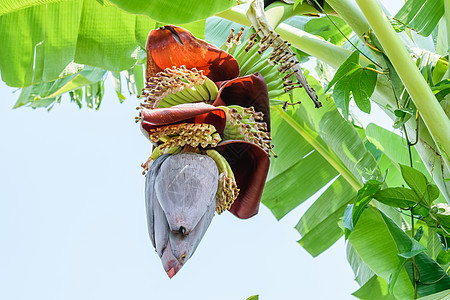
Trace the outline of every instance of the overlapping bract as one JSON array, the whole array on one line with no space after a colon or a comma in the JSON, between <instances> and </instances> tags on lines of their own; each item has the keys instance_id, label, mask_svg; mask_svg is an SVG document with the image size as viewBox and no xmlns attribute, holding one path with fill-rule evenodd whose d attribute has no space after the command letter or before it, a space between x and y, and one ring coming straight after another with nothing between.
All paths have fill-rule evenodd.
<instances>
[{"instance_id":1,"label":"overlapping bract","mask_svg":"<svg viewBox=\"0 0 450 300\"><path fill-rule=\"evenodd\" d=\"M151 164L147 173L146 192L148 221L150 236L167 273L171 277L175 274L192 254L209 226L216 206L216 195L219 179L223 174L220 165L207 156L206 150L214 149L230 169L231 179L236 182L239 193L229 210L239 218L249 218L257 214L263 189L269 166L269 148L263 149L244 135L252 131L256 132L262 128L269 130L263 136L270 138L270 117L267 87L263 77L258 73L238 78L239 65L231 55L204 41L198 39L184 29L173 26L165 26L150 32L147 44L147 60L146 79L154 82L159 73L168 68L172 69L181 68L199 70L216 84L219 89L218 95L211 105L202 102L181 104L166 108L143 108L140 115L141 128L148 137L156 131L169 132L167 128L177 123L181 131L188 124L211 124L223 140L225 127L231 125L227 120L226 106L252 107L257 113L263 113L263 120L267 125L239 129L242 138L235 140L225 140L217 145L199 146L195 148L183 148L184 144L176 144L178 148L170 153L157 157ZM156 144L159 145L173 139L174 135L169 135ZM178 140L182 139L181 134L175 136ZM261 145L271 145L269 141Z\"/></svg>"},{"instance_id":2,"label":"overlapping bract","mask_svg":"<svg viewBox=\"0 0 450 300\"><path fill-rule=\"evenodd\" d=\"M158 254L161 258L165 270L169 277L173 277L187 260L191 257L206 231L213 217L215 208L215 198L218 182L218 175L217 168L213 160L207 156L193 153L183 153L174 155L163 155L156 159L150 167L146 182L146 205L149 235Z\"/></svg>"}]
</instances>

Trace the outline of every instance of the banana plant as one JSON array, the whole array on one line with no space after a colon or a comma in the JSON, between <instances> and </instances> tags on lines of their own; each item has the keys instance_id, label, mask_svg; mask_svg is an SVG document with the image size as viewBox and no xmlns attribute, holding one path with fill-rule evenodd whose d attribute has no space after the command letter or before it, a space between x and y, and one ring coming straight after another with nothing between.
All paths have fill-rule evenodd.
<instances>
[{"instance_id":1,"label":"banana plant","mask_svg":"<svg viewBox=\"0 0 450 300\"><path fill-rule=\"evenodd\" d=\"M318 191L321 195L299 220L296 228L302 236L299 243L315 257L344 235L347 240L347 257L362 288L353 294L362 299L432 297L445 297L449 286L448 227L450 126L448 118L449 73L448 68L448 28L450 12L448 1L409 0L394 17L376 0L280 1L251 1L250 7L230 1L171 1L170 9L162 5L163 1L153 1L151 9L140 0L83 1L83 5L71 1L43 4L23 0L0 9L0 27L9 29L0 32L0 39L8 46L0 54L0 68L3 80L12 86L27 87L19 104L44 99L33 106L48 106L61 95L48 84L42 95L37 85L59 80L55 87L68 76L79 74L80 66L90 66L114 72L117 87L117 73L136 67L135 78L143 84L143 62L150 57L144 53L146 35L152 28L181 23L198 37L206 39L235 57L240 66L240 73L232 76L247 76L258 70L267 85L270 108L270 127L276 159L273 155L261 201L271 209L276 218L281 218ZM166 98L151 99L143 106L157 104L173 113L172 108L190 97L199 97L211 105L220 93L208 85L194 83L189 91L172 93ZM374 125L363 128L358 122L355 111L371 112L372 104L379 106L392 120L394 127L402 129L405 140ZM58 19L69 6L72 13L70 17L73 28L53 34L45 20L51 15ZM155 144L160 149L151 160L154 164L144 164L151 174L161 172L153 170L168 154L175 157L177 149L160 147L166 140ZM220 136L241 134L229 121L235 111L223 102L221 109L227 120ZM316 58L318 78L299 68L299 63L312 57ZM260 54L256 54L260 48L245 44L249 51L233 43L237 40L247 41L250 37L266 41ZM162 262L170 276L179 270L179 255L172 252L178 263L171 258ZM280 42L291 47L287 55L295 54L296 60L280 56ZM191 255L197 244L188 241L185 252ZM298 70L285 78L278 76L280 71ZM138 118L143 124L152 118L143 112ZM99 21L111 23L109 35ZM93 84L82 79L75 89ZM208 225L204 222L197 233L200 237ZM133 32L124 40L119 39L124 35L110 33ZM34 24L23 22L31 12ZM231 146L224 146L226 150L217 152L224 157ZM59 91L73 91L69 84ZM205 140L207 146L213 140L213 136ZM298 83L301 70L305 79ZM413 166L420 174L404 166ZM146 14L150 19L133 14ZM90 15L102 15L97 20ZM16 39L20 35L31 39ZM238 178L241 171L232 173Z\"/></svg>"}]
</instances>

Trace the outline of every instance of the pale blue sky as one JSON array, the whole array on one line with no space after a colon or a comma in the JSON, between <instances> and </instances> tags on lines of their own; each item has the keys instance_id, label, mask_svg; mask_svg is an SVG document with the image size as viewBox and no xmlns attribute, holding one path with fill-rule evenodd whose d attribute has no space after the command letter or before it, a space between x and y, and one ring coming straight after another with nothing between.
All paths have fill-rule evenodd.
<instances>
[{"instance_id":1,"label":"pale blue sky","mask_svg":"<svg viewBox=\"0 0 450 300\"><path fill-rule=\"evenodd\" d=\"M242 300L257 293L262 300L283 299L356 299L349 294L359 289L346 259L343 239L317 258L313 258L296 242L300 237L293 227L311 202L307 202L279 222L273 216L263 205L258 215L248 220L240 220L227 213L214 218L209 229L194 255L172 280L167 277L148 237L144 201L144 180L140 165L150 155L150 145L134 122L138 100L129 96L124 104L120 104L109 83L100 111L88 111L85 107L80 110L66 99L50 112L42 109L34 110L29 108L11 109L19 95L0 81L0 171L0 237L2 241L0 249L0 299L86 300L91 299L228 299Z\"/></svg>"},{"instance_id":2,"label":"pale blue sky","mask_svg":"<svg viewBox=\"0 0 450 300\"><path fill-rule=\"evenodd\" d=\"M262 299L283 299L302 295L307 299L351 299L350 294L358 288L346 258L342 240L329 251L314 260L296 241L300 237L293 227L307 206L305 205L278 223L267 208L261 207L260 214L244 222L227 213L215 218L195 254L172 280L167 277L147 235L143 188L144 182L140 166L150 153L150 145L134 122L138 100L130 96L124 104L119 104L109 85L100 111L90 111L85 108L80 110L66 99L62 104L51 111L24 108L11 110L17 96L12 93L13 89L0 84L0 134L2 141L0 152L0 235L2 242L0 249L0 299L227 299L245 299L252 294L260 294Z\"/></svg>"}]
</instances>

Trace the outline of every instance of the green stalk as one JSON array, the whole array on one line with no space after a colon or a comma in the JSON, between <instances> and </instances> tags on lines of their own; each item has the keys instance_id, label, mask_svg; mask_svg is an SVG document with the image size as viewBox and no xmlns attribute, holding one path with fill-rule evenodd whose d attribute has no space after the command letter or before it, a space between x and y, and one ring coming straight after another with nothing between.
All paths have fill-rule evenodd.
<instances>
[{"instance_id":1,"label":"green stalk","mask_svg":"<svg viewBox=\"0 0 450 300\"><path fill-rule=\"evenodd\" d=\"M367 33L370 27L369 23L360 9L356 4L355 1L349 0L327 0L327 2L339 15L355 32L360 38Z\"/></svg>"},{"instance_id":2,"label":"green stalk","mask_svg":"<svg viewBox=\"0 0 450 300\"><path fill-rule=\"evenodd\" d=\"M437 151L437 146L430 133L421 120L418 121L422 123L419 142L415 146L428 170L446 199L450 202L450 190L447 186L445 179L449 177L449 169L446 161L443 162L441 157ZM364 41L362 34L368 31L369 26L366 18L362 13L359 7L357 7L353 1L345 0L328 0L329 3L335 10L358 35ZM378 76L377 85L371 98L393 121L395 117L392 112L385 107L396 107L396 99L393 93L392 84L387 76ZM409 135L415 135L416 125L416 121L412 119L406 123L406 129ZM376 52L371 51L375 58L381 65L385 64L383 56ZM445 37L438 38L438 41L446 39L449 31L445 33L445 29L441 26L440 31L440 35L446 34ZM400 38L405 38L401 41L405 43L411 42L406 34L399 34ZM447 48L441 51L444 56L447 52ZM357 20L361 17L361 21Z\"/></svg>"},{"instance_id":3,"label":"green stalk","mask_svg":"<svg viewBox=\"0 0 450 300\"><path fill-rule=\"evenodd\" d=\"M357 0L360 7L370 24L378 38L388 57L392 63L412 99L419 111L439 150L446 161L448 162L448 154L450 154L450 122L439 103L420 72L411 58L408 52L390 24L376 0Z\"/></svg>"},{"instance_id":4,"label":"green stalk","mask_svg":"<svg viewBox=\"0 0 450 300\"><path fill-rule=\"evenodd\" d=\"M313 14L317 14L318 12L314 7L306 3L306 1L298 5L294 10L294 5L285 3L280 1L276 1L271 4L265 8L265 13L268 21L271 27L275 28L281 23L291 17L296 15ZM325 2L324 8L325 13L334 13L333 9L326 3Z\"/></svg>"},{"instance_id":5,"label":"green stalk","mask_svg":"<svg viewBox=\"0 0 450 300\"><path fill-rule=\"evenodd\" d=\"M362 189L362 185L355 177L345 166L335 153L318 142L316 137L315 137L304 128L297 122L288 114L283 110L281 106L275 106L271 108L272 113L276 113L288 123L294 129L311 145L335 168L337 172L341 174L346 181L356 190Z\"/></svg>"},{"instance_id":6,"label":"green stalk","mask_svg":"<svg viewBox=\"0 0 450 300\"><path fill-rule=\"evenodd\" d=\"M277 31L283 39L288 40L295 47L309 54L326 63L336 69L344 62L352 51L344 49L308 33L286 24L282 23L277 29ZM447 189L444 178L447 178L449 168L442 160L441 156L436 153L437 146L431 136L429 131L425 129L425 126L421 126L421 130L419 143L415 146L430 173L441 191L450 203L450 190ZM376 102L391 119L395 119L394 114L385 107L396 107L396 102L391 83L388 76L382 75L378 77L376 88L371 98ZM246 11L236 8L234 8L225 12L218 14L222 17L249 26L250 22L246 17ZM335 0L329 0L339 13L345 15L344 21L352 23L345 18L353 19L357 13L354 6L348 6L348 12L345 6L336 6ZM410 120L406 125L409 135L415 135L416 123ZM362 66L369 64L369 61L360 55L360 62ZM353 30L358 31L363 30L363 28L358 29L358 24L355 22ZM343 3L349 2L345 0Z\"/></svg>"},{"instance_id":7,"label":"green stalk","mask_svg":"<svg viewBox=\"0 0 450 300\"><path fill-rule=\"evenodd\" d=\"M231 8L222 12L216 14L216 16L235 22L241 24L245 26L250 26L252 25L250 21L246 16L246 12L237 6L235 6Z\"/></svg>"},{"instance_id":8,"label":"green stalk","mask_svg":"<svg viewBox=\"0 0 450 300\"><path fill-rule=\"evenodd\" d=\"M445 18L447 34L447 53L449 56L450 58L450 0L444 0L445 16L444 16ZM447 71L445 79L446 78L450 78L450 67Z\"/></svg>"},{"instance_id":9,"label":"green stalk","mask_svg":"<svg viewBox=\"0 0 450 300\"><path fill-rule=\"evenodd\" d=\"M297 15L313 13L317 13L316 9L305 2L297 6L295 10L293 9L293 5L284 3L285 2L277 1L269 5L266 9L266 15L270 25L275 28L279 24L285 20L293 16ZM216 14L216 16L236 22L241 24L245 26L251 26L251 23L246 16L246 12L236 6L224 11ZM324 10L328 13L334 13L333 9L328 5L325 5Z\"/></svg>"}]
</instances>

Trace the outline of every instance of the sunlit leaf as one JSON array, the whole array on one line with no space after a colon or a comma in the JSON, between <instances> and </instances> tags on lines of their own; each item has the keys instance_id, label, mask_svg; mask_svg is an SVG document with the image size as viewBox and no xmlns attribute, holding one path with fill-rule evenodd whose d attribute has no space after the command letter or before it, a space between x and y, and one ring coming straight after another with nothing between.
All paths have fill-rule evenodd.
<instances>
[{"instance_id":1,"label":"sunlit leaf","mask_svg":"<svg viewBox=\"0 0 450 300\"><path fill-rule=\"evenodd\" d=\"M238 4L237 1L223 0L210 1L208 0L174 0L170 1L158 0L149 1L137 0L109 0L122 9L130 13L135 14L145 15L154 20L165 23L182 24L205 19L214 14L225 10L233 6Z\"/></svg>"},{"instance_id":2,"label":"sunlit leaf","mask_svg":"<svg viewBox=\"0 0 450 300\"><path fill-rule=\"evenodd\" d=\"M346 251L347 257L347 259L355 275L355 280L360 286L364 286L375 274L363 260L352 245L351 243L347 243Z\"/></svg>"},{"instance_id":3,"label":"sunlit leaf","mask_svg":"<svg viewBox=\"0 0 450 300\"><path fill-rule=\"evenodd\" d=\"M316 256L326 250L340 238L343 233L342 229L338 226L338 220L343 216L345 208L355 195L356 192L340 175L327 189L310 207L303 215L295 228L298 230L302 237L298 242L312 255Z\"/></svg>"},{"instance_id":4,"label":"sunlit leaf","mask_svg":"<svg viewBox=\"0 0 450 300\"><path fill-rule=\"evenodd\" d=\"M0 53L0 67L2 78L8 85L20 87L26 86L44 81L51 81L78 72L81 65L89 65L108 70L119 71L131 68L139 59L139 50L145 48L146 38L150 29L154 28L155 22L145 17L130 15L112 6L103 6L95 0L87 0L79 1L68 1L37 5L0 16L0 40L3 45L7 45Z\"/></svg>"},{"instance_id":5,"label":"sunlit leaf","mask_svg":"<svg viewBox=\"0 0 450 300\"><path fill-rule=\"evenodd\" d=\"M396 299L393 295L389 293L388 287L388 283L382 278L374 275L369 281L358 290L352 294L359 299L364 300L371 300L375 299L386 300L394 300Z\"/></svg>"},{"instance_id":6,"label":"sunlit leaf","mask_svg":"<svg viewBox=\"0 0 450 300\"><path fill-rule=\"evenodd\" d=\"M337 45L342 45L346 41L345 36L349 37L352 33L352 29L346 24L344 20L338 17L334 16L329 16L329 18L325 16L317 18L313 18L301 16L294 16L286 21L285 23L315 35L321 37L327 41Z\"/></svg>"},{"instance_id":7,"label":"sunlit leaf","mask_svg":"<svg viewBox=\"0 0 450 300\"><path fill-rule=\"evenodd\" d=\"M321 87L315 79L309 76L308 80L317 93L324 106L319 110L315 109L312 104L307 103L288 109L286 113L279 107L272 107L271 114L273 127L272 131L274 150L278 154L278 158L272 160L271 167L262 200L264 204L272 210L276 217L280 218L330 182L338 174L336 167L344 173L330 186L308 210L296 227L303 236L299 242L314 256L318 255L334 243L342 234L342 230L338 224L347 204L356 194L355 187L360 185L359 181L380 175L376 162L370 152L366 149L354 127L343 119L332 102L325 100L325 96ZM304 90L299 90L294 95L298 97L306 97ZM304 182L302 190L297 189L295 182ZM327 170L332 177L323 176L322 170ZM289 187L282 191L277 188L280 184ZM320 215L315 219L316 214Z\"/></svg>"},{"instance_id":8,"label":"sunlit leaf","mask_svg":"<svg viewBox=\"0 0 450 300\"><path fill-rule=\"evenodd\" d=\"M411 247L411 241L395 223L381 212L375 208L369 207L363 213L353 231L349 237L349 241L367 265L379 276L388 282L391 274L395 273L404 258L399 257L398 254L408 251ZM402 299L413 297L413 287L406 272L403 269L399 274L397 281L393 290L395 296Z\"/></svg>"},{"instance_id":9,"label":"sunlit leaf","mask_svg":"<svg viewBox=\"0 0 450 300\"><path fill-rule=\"evenodd\" d=\"M327 89L331 88L334 84L333 95L336 105L342 112L342 113L346 119L348 117L349 111L350 95L353 95L356 104L363 112L370 113L371 106L370 105L370 98L374 91L377 79L377 73L372 69L376 68L373 65L369 65L368 68L364 68L359 65L359 52L355 51L339 68L330 83Z\"/></svg>"},{"instance_id":10,"label":"sunlit leaf","mask_svg":"<svg viewBox=\"0 0 450 300\"><path fill-rule=\"evenodd\" d=\"M444 13L444 0L408 0L405 5L401 8L394 18L407 26L416 30L423 35L426 36L430 35L438 23Z\"/></svg>"},{"instance_id":11,"label":"sunlit leaf","mask_svg":"<svg viewBox=\"0 0 450 300\"><path fill-rule=\"evenodd\" d=\"M134 65L142 63L145 58L145 45L149 31L157 26L162 25L144 16L136 16L123 11L106 1L103 4L96 0L38 1L23 0L14 2L11 6L6 5L2 8L9 13L0 16L0 42L5 45L0 53L0 69L2 78L9 86L24 87L44 81L49 82L77 73L87 65L116 72L131 69ZM204 27L205 21L201 21L183 25L201 38L204 33Z\"/></svg>"},{"instance_id":12,"label":"sunlit leaf","mask_svg":"<svg viewBox=\"0 0 450 300\"><path fill-rule=\"evenodd\" d=\"M385 204L390 206L395 207L406 209L415 205L421 200L414 191L410 189L402 187L394 187L392 188L387 188L377 192L374 196L375 199Z\"/></svg>"}]
</instances>

